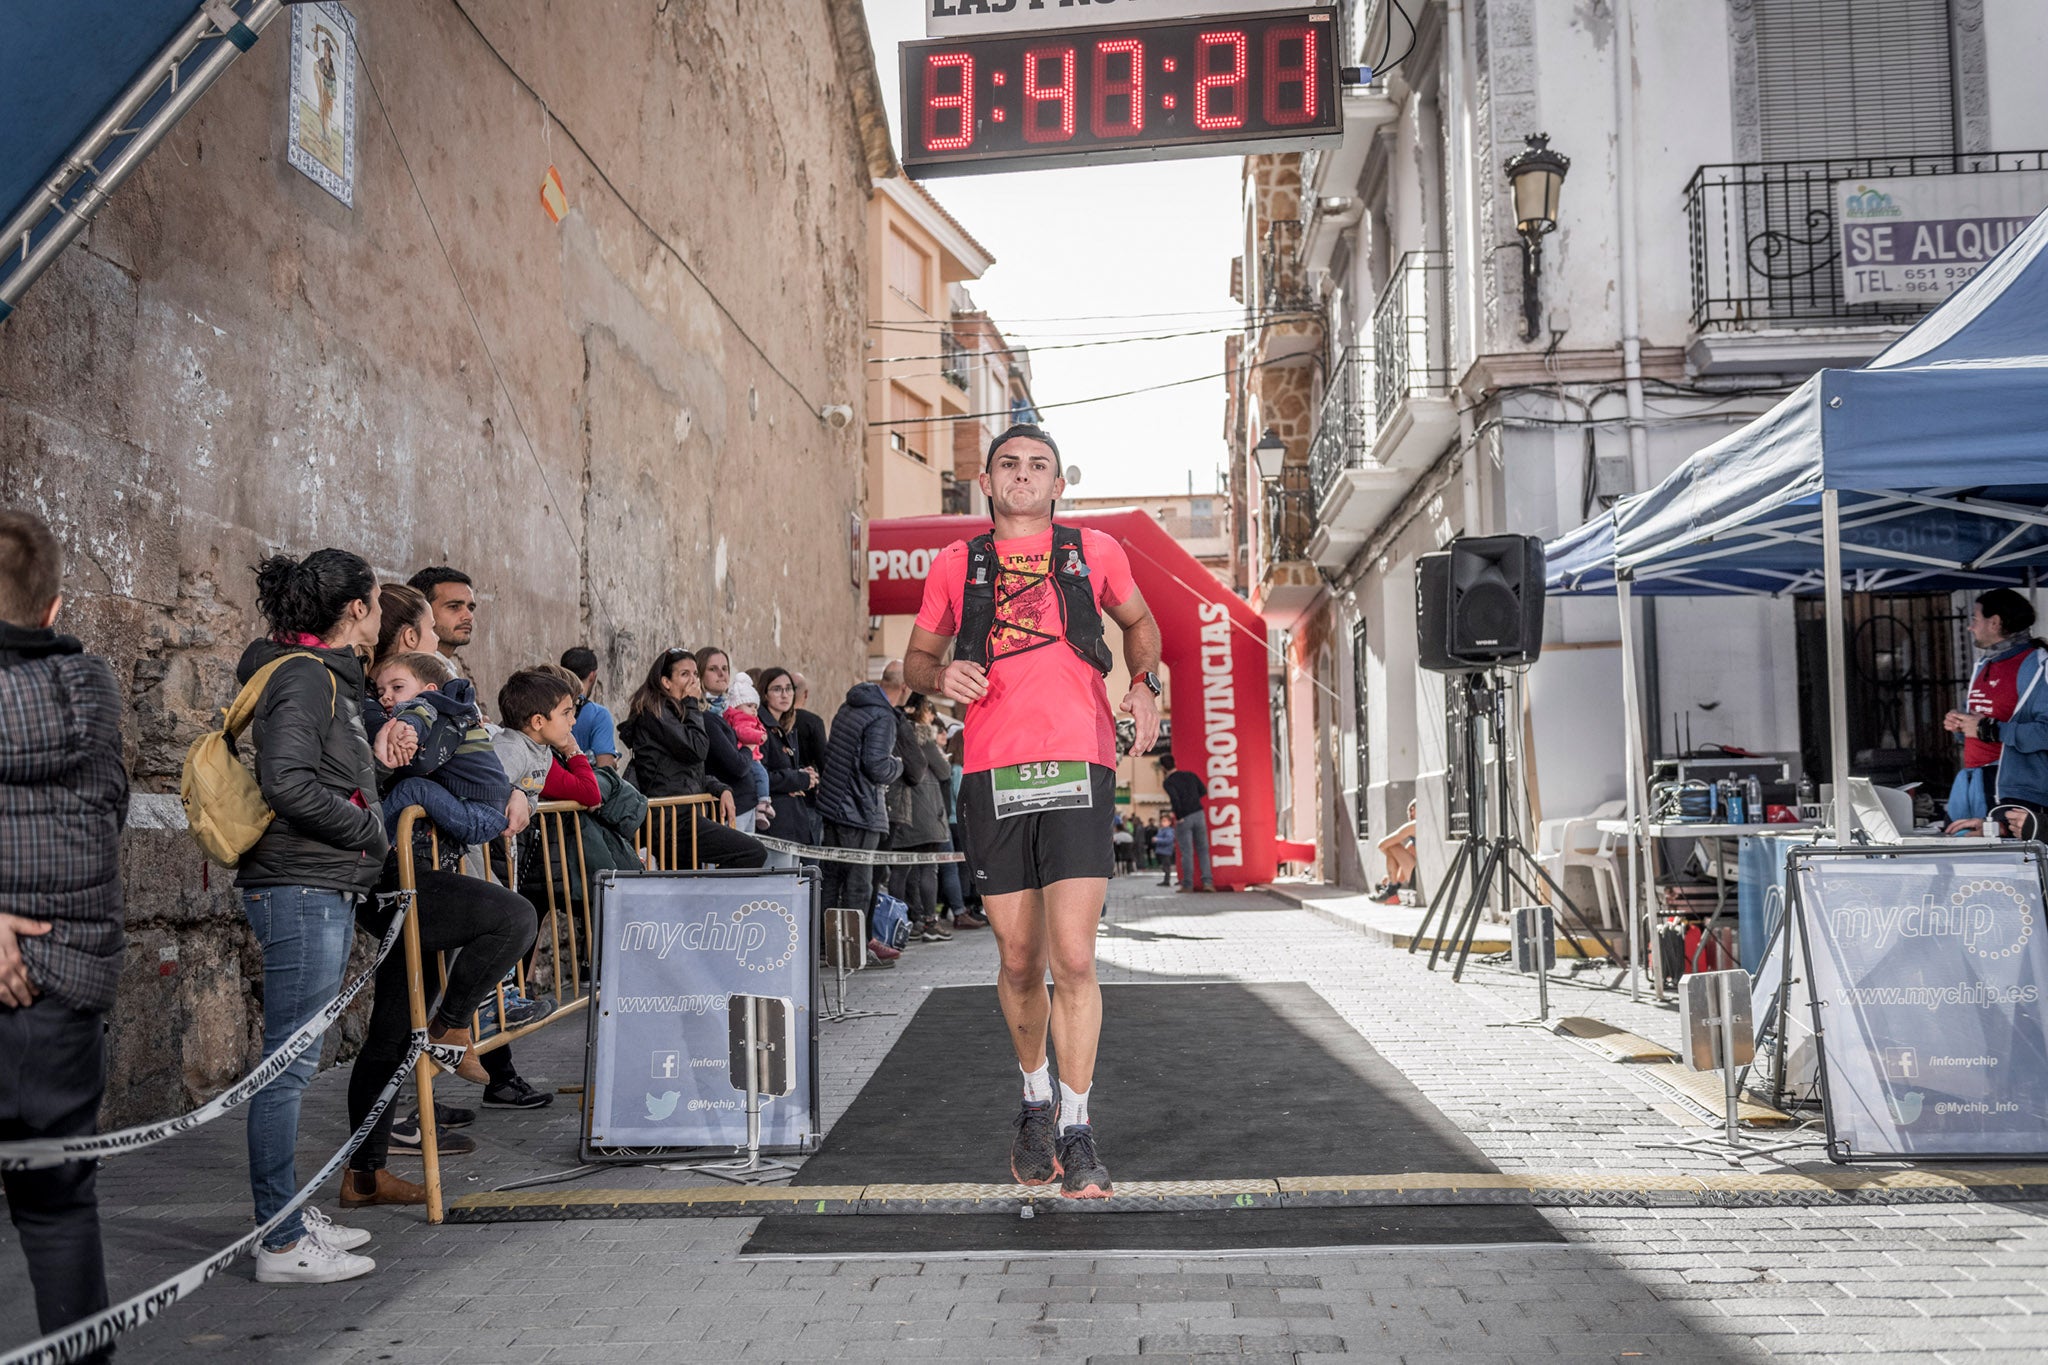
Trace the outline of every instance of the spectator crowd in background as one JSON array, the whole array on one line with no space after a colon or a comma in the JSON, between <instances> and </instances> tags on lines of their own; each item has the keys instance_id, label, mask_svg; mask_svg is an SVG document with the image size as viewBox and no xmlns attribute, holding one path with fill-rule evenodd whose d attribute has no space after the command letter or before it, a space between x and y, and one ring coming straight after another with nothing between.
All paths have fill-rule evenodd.
<instances>
[{"instance_id":1,"label":"spectator crowd in background","mask_svg":"<svg viewBox=\"0 0 2048 1365\"><path fill-rule=\"evenodd\" d=\"M427 1031L486 1108L544 1108L554 1097L518 1074L511 1046L476 1052L472 1030L509 1030L548 1016L556 1002L511 986L540 929L546 873L532 824L542 801L575 803L589 869L641 867L634 839L653 797L711 797L694 818L699 862L728 869L765 866L769 840L816 848L947 854L960 848L961 724L905 685L900 660L848 690L830 721L807 707L809 682L783 662L735 661L718 645L661 649L616 710L606 702L598 654L583 643L518 668L487 693L462 656L488 625L471 578L455 566L426 566L404 583L379 582L363 557L332 547L257 565L254 596L268 630L241 654L229 744L273 813L236 865L236 889L263 958L263 1049L269 1055L339 993L358 930L380 938L391 924L404 813L412 809L417 923L423 955L451 955ZM123 949L117 851L127 804L118 689L106 664L57 631L62 568L58 544L35 517L0 511L0 1050L22 1073L0 1092L0 1140L90 1134L99 1106L105 1029ZM5 1175L9 1209L29 1259L45 1332L106 1306L91 1161ZM868 911L867 966L890 967L907 947L986 927L970 871L956 860L888 864L822 861L823 904ZM277 1216L297 1193L300 1099L317 1066L318 1047L305 1052L248 1103L249 1182L258 1222ZM278 1221L255 1252L259 1282L323 1284L372 1272L368 1232L346 1228L310 1204ZM411 1026L405 953L392 951L375 972L366 1034L349 1078L349 1124L360 1127L409 1051ZM385 1112L350 1159L338 1200L342 1209L425 1203L425 1188L388 1170L390 1153L421 1148L421 1115ZM1116 817L1117 871L1172 866L1173 825ZM437 1151L446 1158L473 1152L477 1108L436 1103ZM885 943L873 927L885 897L901 901L909 932Z\"/></svg>"}]
</instances>

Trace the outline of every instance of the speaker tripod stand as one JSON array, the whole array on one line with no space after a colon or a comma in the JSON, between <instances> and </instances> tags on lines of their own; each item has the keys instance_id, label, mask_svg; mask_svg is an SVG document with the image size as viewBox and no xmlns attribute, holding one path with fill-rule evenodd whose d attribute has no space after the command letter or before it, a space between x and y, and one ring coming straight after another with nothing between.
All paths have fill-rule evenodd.
<instances>
[{"instance_id":1,"label":"speaker tripod stand","mask_svg":"<svg viewBox=\"0 0 2048 1365\"><path fill-rule=\"evenodd\" d=\"M1618 960L1611 944L1582 914L1560 884L1549 876L1513 829L1509 766L1506 760L1505 686L1497 670L1457 673L1452 684L1464 709L1465 727L1461 772L1470 805L1467 833L1408 950L1413 953L1430 933L1431 920L1439 921L1428 964L1430 971L1456 945L1453 979L1461 981L1484 907L1497 893L1506 901L1511 884L1533 901L1541 898L1525 872L1532 873L1552 894L1551 904L1563 911L1555 920L1580 960L1593 961L1572 922L1576 920L1609 960ZM1494 799L1489 801L1476 741L1481 727L1496 758ZM1454 928L1452 911L1461 889L1467 891ZM1494 820L1500 825L1500 833L1488 833Z\"/></svg>"}]
</instances>

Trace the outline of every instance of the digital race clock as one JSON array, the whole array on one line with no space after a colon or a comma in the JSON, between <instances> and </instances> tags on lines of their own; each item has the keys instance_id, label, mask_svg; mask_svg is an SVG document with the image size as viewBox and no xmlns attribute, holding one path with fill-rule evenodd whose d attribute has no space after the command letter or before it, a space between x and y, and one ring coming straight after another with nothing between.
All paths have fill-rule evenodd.
<instances>
[{"instance_id":1,"label":"digital race clock","mask_svg":"<svg viewBox=\"0 0 2048 1365\"><path fill-rule=\"evenodd\" d=\"M1333 144L1341 139L1338 37L1330 8L1299 11L902 43L903 167L916 177L1052 166L1227 154Z\"/></svg>"}]
</instances>

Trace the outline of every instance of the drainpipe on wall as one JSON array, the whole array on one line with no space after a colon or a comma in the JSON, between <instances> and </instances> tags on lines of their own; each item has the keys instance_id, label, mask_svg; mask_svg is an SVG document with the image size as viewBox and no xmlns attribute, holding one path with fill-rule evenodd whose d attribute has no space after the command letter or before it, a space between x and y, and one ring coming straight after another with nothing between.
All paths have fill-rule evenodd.
<instances>
[{"instance_id":1,"label":"drainpipe on wall","mask_svg":"<svg viewBox=\"0 0 2048 1365\"><path fill-rule=\"evenodd\" d=\"M1445 86L1449 97L1442 104L1450 135L1448 174L1452 239L1449 244L1454 265L1462 258L1463 270L1452 277L1457 327L1446 348L1451 376L1462 376L1478 353L1477 276L1484 258L1477 246L1478 226L1473 208L1472 173L1468 127L1471 105L1466 86L1465 11L1463 0L1448 0L1445 10ZM1474 420L1460 392L1459 433L1462 532L1469 535L1483 534Z\"/></svg>"},{"instance_id":2,"label":"drainpipe on wall","mask_svg":"<svg viewBox=\"0 0 2048 1365\"><path fill-rule=\"evenodd\" d=\"M1618 293L1628 433L1633 476L1639 493L1650 486L1642 379L1637 234L1634 179L1636 144L1631 0L1615 0L1616 191L1618 219Z\"/></svg>"},{"instance_id":3,"label":"drainpipe on wall","mask_svg":"<svg viewBox=\"0 0 2048 1365\"><path fill-rule=\"evenodd\" d=\"M1618 220L1618 297L1628 438L1633 482L1638 493L1652 486L1647 446L1641 351L1638 262L1639 258L1635 198L1636 129L1634 87L1633 24L1631 0L1615 0L1614 92L1616 127L1615 183ZM1661 752L1659 643L1655 599L1645 598L1643 605L1643 644L1646 697L1648 756Z\"/></svg>"}]
</instances>

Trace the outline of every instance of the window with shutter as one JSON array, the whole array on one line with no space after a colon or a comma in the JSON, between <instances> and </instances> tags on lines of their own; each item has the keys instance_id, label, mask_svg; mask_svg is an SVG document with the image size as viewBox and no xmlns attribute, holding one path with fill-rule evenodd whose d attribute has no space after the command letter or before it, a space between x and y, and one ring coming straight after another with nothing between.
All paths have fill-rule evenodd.
<instances>
[{"instance_id":1,"label":"window with shutter","mask_svg":"<svg viewBox=\"0 0 2048 1365\"><path fill-rule=\"evenodd\" d=\"M1948 0L1754 0L1757 92L1761 156L1768 161L1874 156L1949 155L1957 151Z\"/></svg>"}]
</instances>

